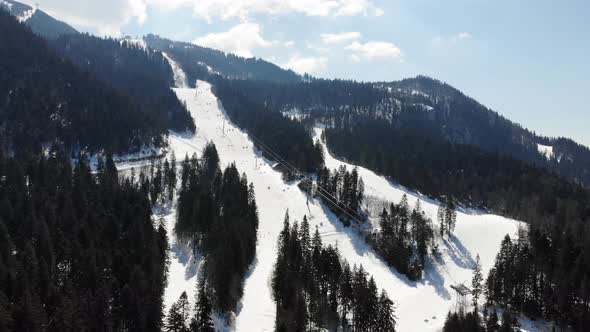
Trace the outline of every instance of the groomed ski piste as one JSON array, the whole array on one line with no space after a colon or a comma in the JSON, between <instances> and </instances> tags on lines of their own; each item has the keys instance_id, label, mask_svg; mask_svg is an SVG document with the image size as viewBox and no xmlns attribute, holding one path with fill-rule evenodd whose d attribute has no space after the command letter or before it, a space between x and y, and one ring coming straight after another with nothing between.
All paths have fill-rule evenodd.
<instances>
[{"instance_id":1,"label":"groomed ski piste","mask_svg":"<svg viewBox=\"0 0 590 332\"><path fill-rule=\"evenodd\" d=\"M463 282L469 287L476 255L480 255L484 278L492 266L502 240L506 234L515 235L519 226L519 222L499 216L466 210L459 210L454 237L439 244L442 255L439 260L428 260L423 279L417 282L409 281L406 277L387 265L375 254L355 228L343 226L339 219L318 200L308 198L298 187L296 182L284 183L280 173L274 170L271 162L261 157L261 152L255 148L247 133L235 126L226 115L221 104L211 91L211 84L198 80L196 89L178 88L173 89L181 101L185 102L197 126L196 134L170 133L170 147L175 153L178 161L195 153L199 156L208 141L214 142L218 151L222 168L231 163L235 163L239 171L245 173L254 186L259 213L259 224L256 257L245 280L244 295L228 325L216 317L216 329L220 331L274 331L275 313L276 308L271 296L271 275L277 255L277 239L283 223L283 215L288 210L292 221L301 221L304 215L308 216L311 229L318 228L324 243L336 245L342 257L352 264L362 265L368 273L374 277L379 289L385 289L396 305L397 331L440 331L448 311L454 309L456 298L450 285ZM196 283L196 274L200 261L193 258L190 248L178 242L174 235L175 211L174 207L164 215L171 246L170 269L165 297L166 310L186 290L192 305ZM438 203L395 184L365 168L359 167L359 172L365 184L366 193L398 204L403 194L407 195L411 208L420 200L424 212L436 223L436 214ZM324 146L326 167L332 169L345 165L350 169L354 166L335 159ZM524 321L523 329L535 329ZM318 139L321 129L315 129ZM178 66L172 66L176 70L180 70Z\"/></svg>"}]
</instances>

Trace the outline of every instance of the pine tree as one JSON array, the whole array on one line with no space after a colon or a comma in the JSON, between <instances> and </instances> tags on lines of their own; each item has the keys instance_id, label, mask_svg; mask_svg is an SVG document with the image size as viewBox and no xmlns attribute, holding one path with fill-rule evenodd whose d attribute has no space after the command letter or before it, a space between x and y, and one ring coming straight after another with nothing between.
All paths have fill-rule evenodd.
<instances>
[{"instance_id":1,"label":"pine tree","mask_svg":"<svg viewBox=\"0 0 590 332\"><path fill-rule=\"evenodd\" d=\"M153 205L157 204L158 201L161 196L163 191L162 188L162 167L161 162L158 162L157 164L155 173L153 179L152 177L152 181L151 196L150 196L152 204Z\"/></svg>"},{"instance_id":2,"label":"pine tree","mask_svg":"<svg viewBox=\"0 0 590 332\"><path fill-rule=\"evenodd\" d=\"M457 216L457 213L455 209L455 204L454 200L450 197L448 198L447 213L447 228L449 238L453 233L456 225Z\"/></svg>"},{"instance_id":3,"label":"pine tree","mask_svg":"<svg viewBox=\"0 0 590 332\"><path fill-rule=\"evenodd\" d=\"M379 298L379 306L377 318L377 327L376 331L395 331L396 319L394 312L394 303L388 297L385 291L383 289Z\"/></svg>"},{"instance_id":4,"label":"pine tree","mask_svg":"<svg viewBox=\"0 0 590 332\"><path fill-rule=\"evenodd\" d=\"M478 307L478 301L482 293L483 287L483 277L479 254L477 254L476 259L475 266L473 271L472 284L472 288L473 304L476 311Z\"/></svg>"},{"instance_id":5,"label":"pine tree","mask_svg":"<svg viewBox=\"0 0 590 332\"><path fill-rule=\"evenodd\" d=\"M176 162L176 157L174 152L173 149L171 153L169 174L167 176L168 199L168 200L172 201L175 188L176 188L177 178L176 171L177 167Z\"/></svg>"},{"instance_id":6,"label":"pine tree","mask_svg":"<svg viewBox=\"0 0 590 332\"><path fill-rule=\"evenodd\" d=\"M442 203L438 206L437 215L437 221L439 225L440 228L439 229L441 239L444 236L446 228L445 221L445 210Z\"/></svg>"},{"instance_id":7,"label":"pine tree","mask_svg":"<svg viewBox=\"0 0 590 332\"><path fill-rule=\"evenodd\" d=\"M365 198L365 186L364 182L362 178L359 178L358 184L357 195L356 193L357 203L357 204L360 209L362 206L362 204Z\"/></svg>"},{"instance_id":8,"label":"pine tree","mask_svg":"<svg viewBox=\"0 0 590 332\"><path fill-rule=\"evenodd\" d=\"M166 324L166 330L170 332L188 332L187 319L189 311L189 307L188 300L186 292L183 292L180 297L178 301L173 304L172 305L169 311Z\"/></svg>"},{"instance_id":9,"label":"pine tree","mask_svg":"<svg viewBox=\"0 0 590 332\"><path fill-rule=\"evenodd\" d=\"M312 239L308 257L303 253L308 232L305 220L300 228L296 222L289 228L287 213L283 230L280 235L278 245L279 251L272 278L273 298L276 304L276 311L275 331L305 331L318 329L335 330L348 330L367 331L394 331L395 317L393 313L393 304L383 291L380 296L374 279L367 274L362 267L351 270L347 262L341 258L336 247L330 246L324 247L317 227Z\"/></svg>"},{"instance_id":10,"label":"pine tree","mask_svg":"<svg viewBox=\"0 0 590 332\"><path fill-rule=\"evenodd\" d=\"M208 296L206 287L202 284L199 288L195 308L195 315L193 320L191 323L191 332L214 332L214 327L213 322L211 316L212 311L212 307Z\"/></svg>"}]
</instances>

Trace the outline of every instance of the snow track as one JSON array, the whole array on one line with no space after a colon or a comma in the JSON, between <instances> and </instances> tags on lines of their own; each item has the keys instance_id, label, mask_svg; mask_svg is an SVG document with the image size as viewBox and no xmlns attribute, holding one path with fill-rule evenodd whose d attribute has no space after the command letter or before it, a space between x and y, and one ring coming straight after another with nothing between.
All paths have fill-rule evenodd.
<instances>
[{"instance_id":1,"label":"snow track","mask_svg":"<svg viewBox=\"0 0 590 332\"><path fill-rule=\"evenodd\" d=\"M170 144L178 159L196 152L199 156L207 141L213 141L218 149L222 167L234 161L240 172L246 173L249 181L254 183L260 219L256 258L246 279L243 298L230 329L238 331L274 331L275 307L271 297L270 279L277 252L276 243L284 214L288 208L292 220L301 221L304 214L308 216L312 230L317 226L325 243L337 245L343 257L353 264L362 264L375 279L379 288L384 288L397 305L398 331L434 331L442 327L447 312L453 305L455 300L449 286L453 283L470 280L475 256L480 253L483 268L486 273L492 265L502 239L507 234L515 234L519 222L496 216L469 211L459 211L455 238L441 244L442 256L441 261L428 261L424 279L418 282L412 282L389 267L378 258L354 228L345 228L330 211L317 201L310 200L308 205L306 195L293 183L285 183L269 162L263 160L246 133L234 126L226 115L221 104L211 92L211 87L207 82L199 81L196 89L175 89L177 96L186 103L197 125L196 135L171 133ZM408 194L411 207L419 199L425 212L435 221L437 203L408 191L363 168L358 169L366 185L367 195L380 196L389 201L399 202L404 193ZM186 278L187 274L182 272L182 262L178 259L172 264L169 282L175 293L167 293L166 304L177 299L183 287L190 294L194 291L194 280ZM345 163L333 158L326 150L326 164L330 169Z\"/></svg>"}]
</instances>

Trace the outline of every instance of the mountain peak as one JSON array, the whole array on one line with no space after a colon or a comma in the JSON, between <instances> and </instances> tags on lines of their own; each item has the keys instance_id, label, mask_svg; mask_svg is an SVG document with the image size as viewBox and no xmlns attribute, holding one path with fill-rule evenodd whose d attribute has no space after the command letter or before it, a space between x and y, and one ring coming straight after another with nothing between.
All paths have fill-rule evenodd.
<instances>
[{"instance_id":1,"label":"mountain peak","mask_svg":"<svg viewBox=\"0 0 590 332\"><path fill-rule=\"evenodd\" d=\"M41 10L19 2L11 0L0 0L0 8L6 9L9 13L17 18L20 22L25 24L30 27L33 32L43 37L53 39L65 34L79 33L74 28L67 24L54 18Z\"/></svg>"}]
</instances>

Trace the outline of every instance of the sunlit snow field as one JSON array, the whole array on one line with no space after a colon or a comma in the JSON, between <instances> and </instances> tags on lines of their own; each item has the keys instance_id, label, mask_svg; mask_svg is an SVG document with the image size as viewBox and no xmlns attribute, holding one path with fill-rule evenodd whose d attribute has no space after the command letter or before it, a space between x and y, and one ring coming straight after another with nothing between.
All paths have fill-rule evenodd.
<instances>
[{"instance_id":1,"label":"sunlit snow field","mask_svg":"<svg viewBox=\"0 0 590 332\"><path fill-rule=\"evenodd\" d=\"M396 303L397 331L436 331L441 329L447 312L454 308L456 297L449 285L463 282L469 286L476 255L480 255L484 274L491 268L503 236L516 234L519 222L502 217L473 211L459 210L454 238L439 243L442 254L440 261L428 260L424 278L418 282L412 282L378 258L355 228L347 228L326 208L317 200L310 199L297 187L297 183L284 183L279 172L272 169L272 163L262 158L247 134L232 124L226 115L221 104L213 94L209 82L198 81L196 89L180 88L173 89L181 101L185 102L196 123L196 134L171 132L170 137L170 146L179 161L186 155L200 154L207 142L213 141L219 153L222 168L234 161L240 172L246 173L248 180L254 184L259 213L259 226L256 258L245 280L244 296L228 326L216 319L216 327L221 330L240 331L274 331L275 309L271 296L270 278L277 253L276 240L281 229L284 215L287 208L292 220L301 221L303 215L307 215L312 229L318 228L324 242L338 247L342 256L352 264L362 265L374 277L378 287L384 289ZM168 287L165 296L166 309L179 298L182 291L186 291L192 304L200 258L193 258L190 248L177 242L173 232L176 211L173 206L164 216L168 228L171 245L171 262ZM407 194L412 208L419 199L425 213L436 222L437 202L405 189L366 169L359 167L359 172L364 181L367 195L398 203L403 194ZM350 168L354 166L338 161L325 149L326 166L332 169L344 164ZM318 140L322 129L316 128L314 134ZM172 66L176 71L181 69L177 66ZM180 73L174 77L185 77Z\"/></svg>"}]
</instances>

